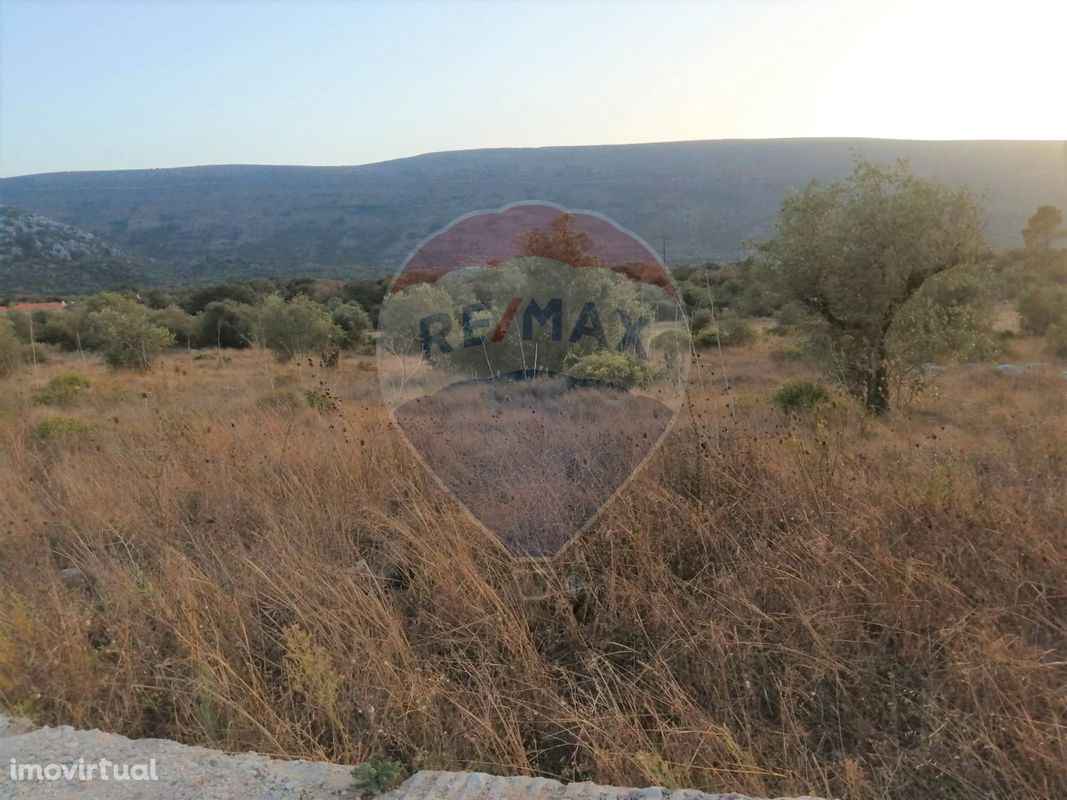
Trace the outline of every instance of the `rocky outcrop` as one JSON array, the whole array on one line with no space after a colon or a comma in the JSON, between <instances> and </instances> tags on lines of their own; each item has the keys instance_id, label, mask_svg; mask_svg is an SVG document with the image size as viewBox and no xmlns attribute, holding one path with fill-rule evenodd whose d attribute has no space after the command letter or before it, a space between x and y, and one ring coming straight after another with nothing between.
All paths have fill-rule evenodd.
<instances>
[{"instance_id":1,"label":"rocky outcrop","mask_svg":"<svg viewBox=\"0 0 1067 800\"><path fill-rule=\"evenodd\" d=\"M563 783L545 778L513 777L498 777L481 773L424 771L416 774L395 791L381 796L380 800L522 800L755 800L739 794L709 794L693 790L673 790L661 787L653 787L640 789L599 785L591 783ZM794 800L818 800L815 798L794 798Z\"/></svg>"},{"instance_id":2,"label":"rocky outcrop","mask_svg":"<svg viewBox=\"0 0 1067 800\"><path fill-rule=\"evenodd\" d=\"M46 262L70 262L93 258L102 259L118 257L122 255L121 251L88 232L56 221L44 216L10 206L0 205L0 263L31 261L36 260Z\"/></svg>"},{"instance_id":3,"label":"rocky outcrop","mask_svg":"<svg viewBox=\"0 0 1067 800\"><path fill-rule=\"evenodd\" d=\"M357 800L367 793L353 777L352 767L326 763L281 760L254 753L232 754L155 739L134 740L98 731L78 731L68 726L34 729L29 724L0 716L0 800L135 800ZM736 794L709 794L688 790L671 790L658 787L634 789L583 783L564 784L543 778L498 777L480 773L422 771L409 778L400 788L381 796L383 800L616 800L751 800ZM67 770L71 776L40 780L34 774L36 769ZM83 779L90 767L97 767L91 779ZM106 780L99 775L104 763L109 776Z\"/></svg>"}]
</instances>

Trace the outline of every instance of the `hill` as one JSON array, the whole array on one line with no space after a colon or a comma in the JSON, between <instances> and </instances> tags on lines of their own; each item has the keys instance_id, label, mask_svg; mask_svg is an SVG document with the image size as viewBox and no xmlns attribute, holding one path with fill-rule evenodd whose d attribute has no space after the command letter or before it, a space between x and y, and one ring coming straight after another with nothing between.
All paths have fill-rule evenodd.
<instances>
[{"instance_id":1,"label":"hill","mask_svg":"<svg viewBox=\"0 0 1067 800\"><path fill-rule=\"evenodd\" d=\"M550 200L569 207L601 211L666 250L669 263L733 259L743 254L745 241L767 235L783 195L812 179L832 180L846 175L857 152L879 162L908 157L918 172L969 185L985 195L990 240L1001 247L1014 245L1028 215L1041 203L1067 204L1064 142L929 142L863 139L707 141L608 146L476 150L431 154L356 167L232 166L42 174L0 179L0 202L14 204L113 241L129 253L170 264L166 272L148 277L170 283L193 283L264 274L310 274L346 277L394 270L417 242L459 215L524 199Z\"/></svg>"},{"instance_id":2,"label":"hill","mask_svg":"<svg viewBox=\"0 0 1067 800\"><path fill-rule=\"evenodd\" d=\"M41 293L77 293L93 291L103 285L140 282L145 276L145 269L118 248L89 232L13 206L0 205L0 294L28 292Z\"/></svg>"}]
</instances>

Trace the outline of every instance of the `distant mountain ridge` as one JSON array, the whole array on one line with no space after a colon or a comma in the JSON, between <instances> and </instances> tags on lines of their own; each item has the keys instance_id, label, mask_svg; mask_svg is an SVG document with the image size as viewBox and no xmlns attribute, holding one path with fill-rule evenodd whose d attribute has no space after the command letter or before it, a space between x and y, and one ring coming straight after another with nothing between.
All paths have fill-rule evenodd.
<instances>
[{"instance_id":1,"label":"distant mountain ridge","mask_svg":"<svg viewBox=\"0 0 1067 800\"><path fill-rule=\"evenodd\" d=\"M0 203L12 204L93 233L136 257L166 265L149 270L149 280L179 284L261 274L314 274L350 277L395 270L416 243L461 214L524 200L548 200L568 207L602 212L645 238L657 250L666 249L668 263L734 259L743 255L745 242L768 235L783 196L812 179L831 181L846 176L857 153L879 162L908 157L917 172L984 191L990 241L999 246L1016 246L1027 217L1042 203L1067 206L1064 142L935 142L865 139L788 139L784 140L723 140L651 144L455 151L350 167L257 166L231 165L165 169L53 173L0 179Z\"/></svg>"}]
</instances>

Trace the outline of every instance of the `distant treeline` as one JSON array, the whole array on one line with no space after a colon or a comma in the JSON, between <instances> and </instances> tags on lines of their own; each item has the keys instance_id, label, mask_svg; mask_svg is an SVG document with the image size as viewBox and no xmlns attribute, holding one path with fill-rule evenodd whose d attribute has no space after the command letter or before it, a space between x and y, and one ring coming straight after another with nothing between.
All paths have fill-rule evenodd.
<instances>
[{"instance_id":1,"label":"distant treeline","mask_svg":"<svg viewBox=\"0 0 1067 800\"><path fill-rule=\"evenodd\" d=\"M65 310L8 311L0 317L0 373L24 362L47 360L48 349L99 352L111 367L148 369L157 354L168 347L197 348L205 347L242 348L258 345L271 349L283 361L303 352L315 352L334 364L339 350L361 348L375 324L388 283L386 278L349 282L318 279L294 279L286 281L267 278L184 290L151 289L101 293L74 300ZM10 305L58 298L17 296L5 299L0 305Z\"/></svg>"}]
</instances>

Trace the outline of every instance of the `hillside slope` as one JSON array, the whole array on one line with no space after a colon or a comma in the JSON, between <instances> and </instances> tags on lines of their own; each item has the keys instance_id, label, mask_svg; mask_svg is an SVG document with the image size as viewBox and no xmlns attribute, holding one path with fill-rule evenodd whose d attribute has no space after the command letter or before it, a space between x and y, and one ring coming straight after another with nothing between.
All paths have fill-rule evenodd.
<instances>
[{"instance_id":1,"label":"hillside slope","mask_svg":"<svg viewBox=\"0 0 1067 800\"><path fill-rule=\"evenodd\" d=\"M142 268L124 252L92 233L13 206L0 205L0 293L40 292L45 293L75 293L93 291L99 287L138 282L145 277Z\"/></svg>"},{"instance_id":2,"label":"hillside slope","mask_svg":"<svg viewBox=\"0 0 1067 800\"><path fill-rule=\"evenodd\" d=\"M108 238L132 253L174 263L174 281L209 280L220 274L329 273L344 276L395 269L415 243L460 214L530 198L605 213L667 251L669 263L731 259L743 254L745 240L767 235L783 195L813 178L832 180L846 175L857 152L879 162L909 157L916 171L970 186L985 194L990 240L1003 247L1015 244L1027 217L1041 203L1067 204L1063 142L923 142L888 140L793 140L707 141L634 145L480 150L439 153L355 167L239 166L41 174L0 180L0 202L12 203Z\"/></svg>"}]
</instances>

